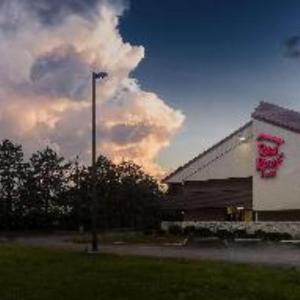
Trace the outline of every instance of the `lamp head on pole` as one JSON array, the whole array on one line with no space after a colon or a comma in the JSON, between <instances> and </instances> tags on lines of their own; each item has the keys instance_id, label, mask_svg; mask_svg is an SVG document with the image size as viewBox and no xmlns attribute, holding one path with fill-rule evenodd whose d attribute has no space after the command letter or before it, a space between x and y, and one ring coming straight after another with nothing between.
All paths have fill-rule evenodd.
<instances>
[{"instance_id":1,"label":"lamp head on pole","mask_svg":"<svg viewBox=\"0 0 300 300\"><path fill-rule=\"evenodd\" d=\"M93 72L93 77L95 80L99 79L103 79L109 75L105 72L100 72L96 73L98 72Z\"/></svg>"}]
</instances>

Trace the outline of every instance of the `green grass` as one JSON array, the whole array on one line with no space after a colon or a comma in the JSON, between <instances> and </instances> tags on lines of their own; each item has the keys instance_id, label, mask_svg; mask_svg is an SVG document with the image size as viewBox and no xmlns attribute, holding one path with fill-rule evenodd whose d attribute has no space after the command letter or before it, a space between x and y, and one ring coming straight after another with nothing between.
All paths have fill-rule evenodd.
<instances>
[{"instance_id":1,"label":"green grass","mask_svg":"<svg viewBox=\"0 0 300 300\"><path fill-rule=\"evenodd\" d=\"M135 300L176 299L211 300L234 299L243 300L247 299L259 300L270 299L275 300L300 299L300 272L295 269L281 269L244 265L235 265L213 262L200 262L181 260L144 258L140 257L121 257L109 255L89 256L85 254L60 250L50 250L38 248L30 248L1 244L0 249L0 300L16 299L23 300L58 300L79 299L124 300L128 299Z\"/></svg>"}]
</instances>

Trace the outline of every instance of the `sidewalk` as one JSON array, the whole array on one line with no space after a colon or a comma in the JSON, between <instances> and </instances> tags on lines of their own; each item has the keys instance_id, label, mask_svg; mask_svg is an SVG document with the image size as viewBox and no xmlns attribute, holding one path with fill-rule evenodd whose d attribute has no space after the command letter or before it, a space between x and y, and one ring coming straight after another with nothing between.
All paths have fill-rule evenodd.
<instances>
[{"instance_id":1,"label":"sidewalk","mask_svg":"<svg viewBox=\"0 0 300 300\"><path fill-rule=\"evenodd\" d=\"M179 258L201 260L217 260L238 263L250 263L277 266L283 266L300 267L300 246L294 245L268 244L246 246L237 244L232 244L227 247L221 247L205 245L197 246L166 246L144 245L100 245L100 252L121 255L133 255L154 257L161 258ZM70 239L68 236L43 236L41 237L18 237L12 242L30 246L41 246L49 248L60 248L79 251L84 251L88 245L84 244L76 244L66 241Z\"/></svg>"}]
</instances>

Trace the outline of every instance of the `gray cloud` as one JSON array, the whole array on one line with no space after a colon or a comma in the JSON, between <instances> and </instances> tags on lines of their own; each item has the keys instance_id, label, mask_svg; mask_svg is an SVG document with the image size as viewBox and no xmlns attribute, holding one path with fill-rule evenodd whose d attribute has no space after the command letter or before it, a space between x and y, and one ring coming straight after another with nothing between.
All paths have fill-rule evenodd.
<instances>
[{"instance_id":1,"label":"gray cloud","mask_svg":"<svg viewBox=\"0 0 300 300\"><path fill-rule=\"evenodd\" d=\"M63 47L57 48L50 52L38 57L32 66L30 76L36 91L42 94L54 97L65 97L75 99L82 99L86 94L86 90L88 86L90 71L82 56L77 52L74 47L69 45Z\"/></svg>"},{"instance_id":2,"label":"gray cloud","mask_svg":"<svg viewBox=\"0 0 300 300\"><path fill-rule=\"evenodd\" d=\"M122 13L129 5L127 0L0 0L0 11L4 11L7 16L4 21L0 22L0 27L6 30L12 31L22 24L22 17L23 11L31 12L44 26L55 26L60 25L69 15L77 15L93 22L98 17L99 11L98 7L102 2L109 6L113 7L117 15L121 15ZM24 9L14 9L22 7Z\"/></svg>"},{"instance_id":3,"label":"gray cloud","mask_svg":"<svg viewBox=\"0 0 300 300\"><path fill-rule=\"evenodd\" d=\"M16 32L15 31L24 24L24 20L26 19L25 15L28 13L23 5L25 3L19 3L19 0L0 0L0 29L4 34Z\"/></svg>"},{"instance_id":4,"label":"gray cloud","mask_svg":"<svg viewBox=\"0 0 300 300\"><path fill-rule=\"evenodd\" d=\"M97 14L97 9L96 9L99 4L100 0L25 0L28 8L37 15L41 22L46 25L54 25L61 22L66 16L74 14L82 16L88 19L93 19Z\"/></svg>"},{"instance_id":5,"label":"gray cloud","mask_svg":"<svg viewBox=\"0 0 300 300\"><path fill-rule=\"evenodd\" d=\"M299 58L300 56L300 36L296 35L294 35L287 39L285 43L286 49L286 56L292 58Z\"/></svg>"},{"instance_id":6,"label":"gray cloud","mask_svg":"<svg viewBox=\"0 0 300 300\"><path fill-rule=\"evenodd\" d=\"M119 124L107 129L102 130L102 135L106 136L106 139L117 144L122 145L129 143L135 143L139 142L145 138L153 131L153 127L149 126L145 124L137 124L133 125L127 124Z\"/></svg>"}]
</instances>

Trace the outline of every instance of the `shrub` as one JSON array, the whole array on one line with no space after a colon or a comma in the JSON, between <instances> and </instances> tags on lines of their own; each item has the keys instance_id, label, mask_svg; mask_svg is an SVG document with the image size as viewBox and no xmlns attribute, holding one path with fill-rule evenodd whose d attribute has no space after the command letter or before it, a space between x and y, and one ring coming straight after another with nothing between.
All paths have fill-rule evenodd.
<instances>
[{"instance_id":1,"label":"shrub","mask_svg":"<svg viewBox=\"0 0 300 300\"><path fill-rule=\"evenodd\" d=\"M286 233L281 233L281 240L289 240L294 238L290 235L290 234L285 232Z\"/></svg>"},{"instance_id":2,"label":"shrub","mask_svg":"<svg viewBox=\"0 0 300 300\"><path fill-rule=\"evenodd\" d=\"M155 230L148 229L150 228L146 228L143 230L143 234L146 235L152 235L154 231Z\"/></svg>"},{"instance_id":3,"label":"shrub","mask_svg":"<svg viewBox=\"0 0 300 300\"><path fill-rule=\"evenodd\" d=\"M192 235L194 234L196 229L195 226L191 225L193 226L186 226L183 231L184 235Z\"/></svg>"},{"instance_id":4,"label":"shrub","mask_svg":"<svg viewBox=\"0 0 300 300\"><path fill-rule=\"evenodd\" d=\"M257 230L254 232L254 236L257 238L265 239L265 234L267 234L263 231L259 229L260 230Z\"/></svg>"},{"instance_id":5,"label":"shrub","mask_svg":"<svg viewBox=\"0 0 300 300\"><path fill-rule=\"evenodd\" d=\"M195 236L200 237L210 237L215 236L215 233L208 228L197 228L195 231Z\"/></svg>"},{"instance_id":6,"label":"shrub","mask_svg":"<svg viewBox=\"0 0 300 300\"><path fill-rule=\"evenodd\" d=\"M156 235L161 236L165 236L166 235L166 231L162 229L158 229L157 231L156 229Z\"/></svg>"},{"instance_id":7,"label":"shrub","mask_svg":"<svg viewBox=\"0 0 300 300\"><path fill-rule=\"evenodd\" d=\"M264 240L271 241L278 241L286 239L290 239L292 238L290 234L289 233L273 232L265 232L261 230L257 230L256 232L255 230L255 236Z\"/></svg>"},{"instance_id":8,"label":"shrub","mask_svg":"<svg viewBox=\"0 0 300 300\"><path fill-rule=\"evenodd\" d=\"M223 229L219 229L216 234L220 239L223 239L230 240L234 239L234 235L233 232Z\"/></svg>"},{"instance_id":9,"label":"shrub","mask_svg":"<svg viewBox=\"0 0 300 300\"><path fill-rule=\"evenodd\" d=\"M181 235L182 233L182 228L178 225L171 225L168 229L168 233L172 235Z\"/></svg>"},{"instance_id":10,"label":"shrub","mask_svg":"<svg viewBox=\"0 0 300 300\"><path fill-rule=\"evenodd\" d=\"M237 238L246 238L253 237L249 235L245 229L237 229L239 230L235 230L233 233L234 237Z\"/></svg>"},{"instance_id":11,"label":"shrub","mask_svg":"<svg viewBox=\"0 0 300 300\"><path fill-rule=\"evenodd\" d=\"M278 241L286 239L291 239L291 236L287 233L271 232L265 234L265 239L271 241Z\"/></svg>"}]
</instances>

